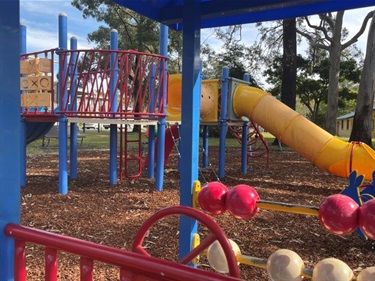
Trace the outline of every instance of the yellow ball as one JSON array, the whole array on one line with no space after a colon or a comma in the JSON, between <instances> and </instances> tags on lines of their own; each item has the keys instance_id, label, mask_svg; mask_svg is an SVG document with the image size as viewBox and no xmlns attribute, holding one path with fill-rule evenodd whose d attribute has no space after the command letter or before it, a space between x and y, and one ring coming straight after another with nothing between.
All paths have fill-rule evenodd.
<instances>
[{"instance_id":1,"label":"yellow ball","mask_svg":"<svg viewBox=\"0 0 375 281\"><path fill-rule=\"evenodd\" d=\"M353 272L347 264L340 260L335 258L327 258L317 263L313 271L312 281L351 281L354 276Z\"/></svg>"},{"instance_id":2,"label":"yellow ball","mask_svg":"<svg viewBox=\"0 0 375 281\"><path fill-rule=\"evenodd\" d=\"M371 267L368 267L361 271L357 277L357 281L364 281L375 280L375 266Z\"/></svg>"},{"instance_id":3,"label":"yellow ball","mask_svg":"<svg viewBox=\"0 0 375 281\"><path fill-rule=\"evenodd\" d=\"M224 252L219 242L217 240L211 244L208 248L207 253L207 258L210 265L214 270L220 273L228 273L229 271L227 260L225 256ZM228 240L232 247L233 253L234 251L235 256L237 256L241 254L239 247L233 240L229 239Z\"/></svg>"},{"instance_id":4,"label":"yellow ball","mask_svg":"<svg viewBox=\"0 0 375 281\"><path fill-rule=\"evenodd\" d=\"M304 263L300 256L296 253L290 250L286 249L280 249L271 254L267 261L267 272L272 281L298 281L302 280L301 274L304 267Z\"/></svg>"}]
</instances>

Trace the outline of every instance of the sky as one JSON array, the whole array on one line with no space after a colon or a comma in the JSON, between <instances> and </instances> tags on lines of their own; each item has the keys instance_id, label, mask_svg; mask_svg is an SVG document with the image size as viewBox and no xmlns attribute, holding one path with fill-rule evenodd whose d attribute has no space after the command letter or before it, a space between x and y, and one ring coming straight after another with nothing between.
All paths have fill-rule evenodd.
<instances>
[{"instance_id":1,"label":"sky","mask_svg":"<svg viewBox=\"0 0 375 281\"><path fill-rule=\"evenodd\" d=\"M56 48L58 45L58 17L59 13L64 12L68 18L68 39L72 36L76 36L78 40L78 49L84 49L91 48L95 45L89 43L87 39L87 34L97 29L100 24L94 19L84 19L81 12L71 5L71 0L20 0L20 15L21 23L25 24L27 28L27 52L32 52ZM350 34L353 36L360 27L365 16L372 9L368 8L346 11L344 19L344 26L348 28ZM248 24L243 26L243 36L245 44L250 44L258 39L258 34L254 24ZM204 29L201 33L201 38L202 42L207 42L216 49L220 47L219 41L214 38L212 29ZM365 52L367 37L367 29L356 44Z\"/></svg>"}]
</instances>

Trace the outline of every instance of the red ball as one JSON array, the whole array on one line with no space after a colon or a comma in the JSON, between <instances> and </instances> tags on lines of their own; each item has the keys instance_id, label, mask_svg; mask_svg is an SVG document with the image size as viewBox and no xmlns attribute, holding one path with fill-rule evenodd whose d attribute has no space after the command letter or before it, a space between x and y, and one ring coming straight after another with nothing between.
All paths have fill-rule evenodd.
<instances>
[{"instance_id":1,"label":"red ball","mask_svg":"<svg viewBox=\"0 0 375 281\"><path fill-rule=\"evenodd\" d=\"M225 185L219 182L209 182L202 188L198 195L198 202L201 208L209 214L212 215L220 215L226 211L225 203L227 194L229 190Z\"/></svg>"},{"instance_id":2,"label":"red ball","mask_svg":"<svg viewBox=\"0 0 375 281\"><path fill-rule=\"evenodd\" d=\"M230 191L227 196L226 201L226 206L230 214L239 219L243 219L244 220L249 219L253 217L257 214L258 210L256 206L257 202L260 198L256 190L250 186L243 184L234 187Z\"/></svg>"},{"instance_id":3,"label":"red ball","mask_svg":"<svg viewBox=\"0 0 375 281\"><path fill-rule=\"evenodd\" d=\"M363 204L359 209L359 225L361 230L369 239L374 240L375 240L375 199L371 199Z\"/></svg>"},{"instance_id":4,"label":"red ball","mask_svg":"<svg viewBox=\"0 0 375 281\"><path fill-rule=\"evenodd\" d=\"M322 226L328 231L333 234L338 235L347 235L355 231L355 230L359 225L359 205L351 198L345 195L341 194L335 194L327 197L321 204L319 210L319 219Z\"/></svg>"}]
</instances>

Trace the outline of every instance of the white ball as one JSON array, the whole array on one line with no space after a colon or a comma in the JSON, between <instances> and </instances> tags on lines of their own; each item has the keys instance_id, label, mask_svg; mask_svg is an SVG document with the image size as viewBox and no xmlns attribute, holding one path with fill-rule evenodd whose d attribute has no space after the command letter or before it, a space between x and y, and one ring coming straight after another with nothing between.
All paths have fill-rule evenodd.
<instances>
[{"instance_id":1,"label":"white ball","mask_svg":"<svg viewBox=\"0 0 375 281\"><path fill-rule=\"evenodd\" d=\"M271 254L267 261L267 272L272 281L299 281L303 279L301 275L303 267L304 269L304 264L302 258L296 253L290 250L286 249L280 249Z\"/></svg>"},{"instance_id":2,"label":"white ball","mask_svg":"<svg viewBox=\"0 0 375 281\"><path fill-rule=\"evenodd\" d=\"M207 253L207 258L210 265L214 270L220 273L227 273L230 271L229 270L226 257L224 252L218 240L217 240L211 244L208 248ZM241 252L239 247L233 240L229 239L228 240L232 247L232 249L236 257L237 256L241 254Z\"/></svg>"},{"instance_id":3,"label":"white ball","mask_svg":"<svg viewBox=\"0 0 375 281\"><path fill-rule=\"evenodd\" d=\"M313 271L312 281L351 281L354 276L353 272L347 264L340 260L335 258L326 258L317 263Z\"/></svg>"},{"instance_id":4,"label":"white ball","mask_svg":"<svg viewBox=\"0 0 375 281\"><path fill-rule=\"evenodd\" d=\"M375 280L375 266L371 267L368 267L361 271L357 277L357 281L364 281Z\"/></svg>"}]
</instances>

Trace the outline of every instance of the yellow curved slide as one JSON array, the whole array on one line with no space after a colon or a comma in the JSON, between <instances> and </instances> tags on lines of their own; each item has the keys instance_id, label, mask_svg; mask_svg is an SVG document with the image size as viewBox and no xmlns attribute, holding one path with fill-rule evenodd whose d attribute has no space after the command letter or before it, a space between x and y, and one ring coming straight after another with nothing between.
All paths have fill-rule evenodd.
<instances>
[{"instance_id":1,"label":"yellow curved slide","mask_svg":"<svg viewBox=\"0 0 375 281\"><path fill-rule=\"evenodd\" d=\"M244 85L240 85L236 88L233 98L233 109L235 114L239 117L245 116L261 126L303 157L321 169L326 171L334 175L347 178L352 171L356 169L359 174L363 174L367 180L372 180L372 174L375 169L375 152L367 144L356 142L349 143L341 140L322 129L269 94L257 88Z\"/></svg>"}]
</instances>

